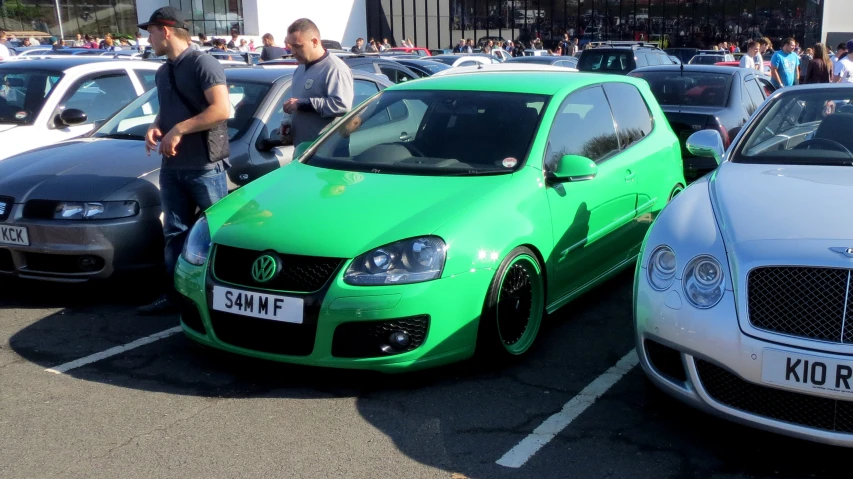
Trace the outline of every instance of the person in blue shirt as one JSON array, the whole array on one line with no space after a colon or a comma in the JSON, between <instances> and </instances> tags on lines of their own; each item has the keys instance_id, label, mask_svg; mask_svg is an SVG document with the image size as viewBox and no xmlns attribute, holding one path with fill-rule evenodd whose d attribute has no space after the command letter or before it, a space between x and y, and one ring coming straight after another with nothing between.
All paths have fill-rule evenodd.
<instances>
[{"instance_id":1,"label":"person in blue shirt","mask_svg":"<svg viewBox=\"0 0 853 479\"><path fill-rule=\"evenodd\" d=\"M789 37L784 40L781 51L775 52L771 58L770 72L772 81L777 88L781 88L798 84L799 80L799 70L800 60L799 55L795 53L796 43L794 39Z\"/></svg>"}]
</instances>

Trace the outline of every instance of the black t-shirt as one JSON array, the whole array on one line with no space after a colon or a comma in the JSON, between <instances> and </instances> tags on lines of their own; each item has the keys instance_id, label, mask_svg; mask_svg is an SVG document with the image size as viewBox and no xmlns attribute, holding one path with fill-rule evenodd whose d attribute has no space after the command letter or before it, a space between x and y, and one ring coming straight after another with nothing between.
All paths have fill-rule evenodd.
<instances>
[{"instance_id":1,"label":"black t-shirt","mask_svg":"<svg viewBox=\"0 0 853 479\"><path fill-rule=\"evenodd\" d=\"M262 51L260 57L260 61L266 61L270 60L279 59L286 55L285 49L275 46L263 46Z\"/></svg>"},{"instance_id":2,"label":"black t-shirt","mask_svg":"<svg viewBox=\"0 0 853 479\"><path fill-rule=\"evenodd\" d=\"M156 72L155 80L160 107L159 116L159 126L164 136L177 124L195 116L209 106L204 92L212 86L226 84L224 68L214 57L205 53L194 51L188 48L173 62L169 60ZM183 136L177 148L177 154L173 157L163 159L161 168L178 169L213 169L218 163L211 163L207 156L206 132L200 132ZM174 69L175 80L181 92L195 111L191 111L173 89L169 73L170 68Z\"/></svg>"}]
</instances>

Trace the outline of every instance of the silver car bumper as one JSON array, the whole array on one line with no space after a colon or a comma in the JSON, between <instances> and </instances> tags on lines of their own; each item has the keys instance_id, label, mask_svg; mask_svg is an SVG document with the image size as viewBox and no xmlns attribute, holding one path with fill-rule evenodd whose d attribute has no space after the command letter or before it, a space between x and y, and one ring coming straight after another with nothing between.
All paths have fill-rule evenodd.
<instances>
[{"instance_id":1,"label":"silver car bumper","mask_svg":"<svg viewBox=\"0 0 853 479\"><path fill-rule=\"evenodd\" d=\"M8 220L0 224L5 226L26 228L29 246L0 243L0 275L61 282L82 282L94 279L106 279L118 272L128 272L159 267L163 262L163 235L159 208L144 208L134 217L109 220L31 220L21 218L22 205L15 205Z\"/></svg>"},{"instance_id":2,"label":"silver car bumper","mask_svg":"<svg viewBox=\"0 0 853 479\"><path fill-rule=\"evenodd\" d=\"M832 353L818 352L820 345L808 351L743 335L738 323L733 292L728 290L719 304L709 310L701 310L688 305L678 283L667 291L659 292L651 289L643 276L635 279L635 337L640 363L650 380L665 392L690 405L711 414L749 426L785 435L838 446L853 447L853 402L819 394L812 394L775 387L762 381L762 363L765 349L850 361L850 357ZM821 417L832 418L831 422L814 423ZM644 276L645 268L637 272Z\"/></svg>"}]
</instances>

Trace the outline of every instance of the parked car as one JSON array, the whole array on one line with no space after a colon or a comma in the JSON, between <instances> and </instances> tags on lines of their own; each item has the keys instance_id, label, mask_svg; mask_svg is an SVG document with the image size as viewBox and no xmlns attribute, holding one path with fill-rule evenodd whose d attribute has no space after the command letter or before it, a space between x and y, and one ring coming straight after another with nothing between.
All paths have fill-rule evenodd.
<instances>
[{"instance_id":1,"label":"parked car","mask_svg":"<svg viewBox=\"0 0 853 479\"><path fill-rule=\"evenodd\" d=\"M422 77L427 77L444 70L452 67L443 63L428 60L397 58L393 58L393 60L408 68Z\"/></svg>"},{"instance_id":2,"label":"parked car","mask_svg":"<svg viewBox=\"0 0 853 479\"><path fill-rule=\"evenodd\" d=\"M92 130L96 121L104 120L152 87L154 83L154 74L161 64L150 62L123 60L94 56L69 56L61 59L36 59L0 63L0 85L3 89L0 102L0 160L18 153L78 136Z\"/></svg>"},{"instance_id":3,"label":"parked car","mask_svg":"<svg viewBox=\"0 0 853 479\"><path fill-rule=\"evenodd\" d=\"M164 261L159 186L160 155L146 155L143 136L160 109L155 87L141 96L88 135L17 155L0 162L0 274L52 281L79 282L160 267ZM281 105L289 97L293 68L266 69L245 67L225 70L233 113L228 121L231 167L227 171L230 192L291 161L292 146L281 148L280 125L288 120ZM354 72L356 103L393 84L377 76Z\"/></svg>"},{"instance_id":4,"label":"parked car","mask_svg":"<svg viewBox=\"0 0 853 479\"><path fill-rule=\"evenodd\" d=\"M719 62L735 62L734 57L729 53L714 53L700 52L689 60L687 64L692 65L713 65Z\"/></svg>"},{"instance_id":5,"label":"parked car","mask_svg":"<svg viewBox=\"0 0 853 479\"><path fill-rule=\"evenodd\" d=\"M514 57L508 60L507 63L531 63L549 65L561 67L577 68L578 62L578 58L571 56L523 56L521 57Z\"/></svg>"},{"instance_id":6,"label":"parked car","mask_svg":"<svg viewBox=\"0 0 853 479\"><path fill-rule=\"evenodd\" d=\"M647 82L666 115L667 120L680 139L685 167L685 177L693 179L717 168L717 163L710 158L693 156L686 148L686 139L697 130L711 129L720 133L724 147L728 146L749 118L775 89L769 79L753 70L736 67L729 67L698 65L645 67L632 71L629 76L641 78Z\"/></svg>"},{"instance_id":7,"label":"parked car","mask_svg":"<svg viewBox=\"0 0 853 479\"><path fill-rule=\"evenodd\" d=\"M406 66L394 60L384 59L374 55L355 55L340 58L354 71L361 71L385 76L393 83L400 83L413 80L420 78L418 74Z\"/></svg>"},{"instance_id":8,"label":"parked car","mask_svg":"<svg viewBox=\"0 0 853 479\"><path fill-rule=\"evenodd\" d=\"M696 48L677 47L675 48L665 48L663 52L676 57L680 59L680 63L686 63L694 56L700 51Z\"/></svg>"},{"instance_id":9,"label":"parked car","mask_svg":"<svg viewBox=\"0 0 853 479\"><path fill-rule=\"evenodd\" d=\"M781 89L773 94L754 115L726 151L719 134L712 130L697 131L688 140L688 147L694 154L710 157L722 163L713 176L704 177L687 188L658 216L643 246L635 278L635 338L642 368L655 386L690 405L717 416L757 428L809 440L849 447L853 446L853 364L850 354L853 336L853 217L841 203L853 196L853 87L823 84Z\"/></svg>"},{"instance_id":10,"label":"parked car","mask_svg":"<svg viewBox=\"0 0 853 479\"><path fill-rule=\"evenodd\" d=\"M738 60L737 61L725 62L719 62L713 64L717 66L721 66L740 67L740 61ZM764 61L762 68L762 74L770 76L770 61Z\"/></svg>"},{"instance_id":11,"label":"parked car","mask_svg":"<svg viewBox=\"0 0 853 479\"><path fill-rule=\"evenodd\" d=\"M449 55L435 55L428 57L424 57L429 61L433 61L443 63L453 67L477 66L479 64L490 64L501 63L501 61L495 57L487 54L451 54Z\"/></svg>"},{"instance_id":12,"label":"parked car","mask_svg":"<svg viewBox=\"0 0 853 479\"><path fill-rule=\"evenodd\" d=\"M576 68L583 72L614 74L625 75L637 68L648 66L667 65L672 65L673 63L668 54L656 46L643 43L619 42L611 42L604 45L582 51Z\"/></svg>"},{"instance_id":13,"label":"parked car","mask_svg":"<svg viewBox=\"0 0 853 479\"><path fill-rule=\"evenodd\" d=\"M483 359L519 358L529 351L538 337L543 311L553 311L615 273L634 264L643 238L654 217L685 184L677 137L661 123L663 113L645 83L625 76L583 75L556 67L531 65L553 71L474 73L431 77L390 87L337 121L314 142L296 145L296 160L259 179L208 209L191 230L176 271L175 286L185 297L180 319L186 335L197 342L237 354L298 364L391 371L435 366L468 358L476 351Z\"/></svg>"},{"instance_id":14,"label":"parked car","mask_svg":"<svg viewBox=\"0 0 853 479\"><path fill-rule=\"evenodd\" d=\"M396 52L408 54L412 54L416 55L420 57L424 57L433 56L430 50L426 48L422 47L393 47L385 51L395 53Z\"/></svg>"}]
</instances>

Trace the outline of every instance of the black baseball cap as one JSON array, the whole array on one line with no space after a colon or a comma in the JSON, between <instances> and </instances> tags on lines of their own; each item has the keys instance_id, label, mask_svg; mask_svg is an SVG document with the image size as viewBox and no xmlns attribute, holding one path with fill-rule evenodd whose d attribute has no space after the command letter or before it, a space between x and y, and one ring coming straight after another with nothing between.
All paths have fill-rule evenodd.
<instances>
[{"instance_id":1,"label":"black baseball cap","mask_svg":"<svg viewBox=\"0 0 853 479\"><path fill-rule=\"evenodd\" d=\"M182 12L176 8L166 6L168 7L163 7L153 12L148 22L140 24L138 24L138 28L145 30L151 25L165 26L189 30L189 27Z\"/></svg>"}]
</instances>

